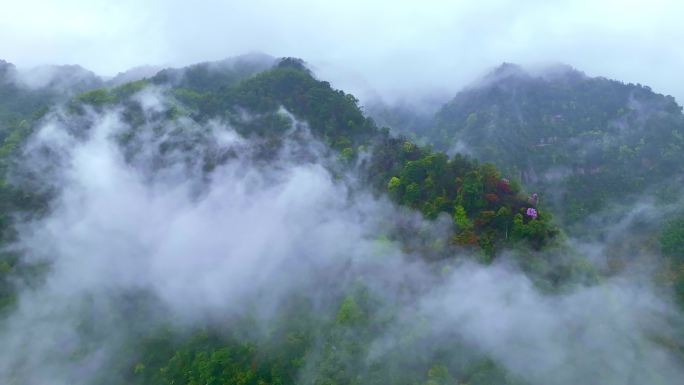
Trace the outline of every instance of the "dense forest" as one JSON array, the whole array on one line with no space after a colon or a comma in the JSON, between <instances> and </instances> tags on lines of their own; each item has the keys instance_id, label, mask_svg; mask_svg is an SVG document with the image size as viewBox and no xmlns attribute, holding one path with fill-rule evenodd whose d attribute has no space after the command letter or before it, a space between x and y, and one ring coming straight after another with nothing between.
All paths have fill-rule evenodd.
<instances>
[{"instance_id":1,"label":"dense forest","mask_svg":"<svg viewBox=\"0 0 684 385\"><path fill-rule=\"evenodd\" d=\"M627 84L604 78L592 78L568 66L555 66L541 70L529 72L517 65L505 63L475 84L459 93L436 113L429 127L418 132L417 136L445 152L459 148L478 159L496 164L506 173L521 181L527 188L542 191L544 203L555 212L561 221L576 233L592 232L584 227L584 220L593 213L612 208L624 209L621 204L649 194L663 204L676 201L682 173L684 120L682 109L671 96L663 96L640 84Z\"/></svg>"},{"instance_id":2,"label":"dense forest","mask_svg":"<svg viewBox=\"0 0 684 385\"><path fill-rule=\"evenodd\" d=\"M53 68L50 82L22 84L13 65L0 61L0 339L6 346L0 376L7 384L69 383L118 384L469 384L667 383L681 373L684 353L679 308L670 309L671 301L684 306L684 215L679 209L684 139L684 116L673 98L654 93L647 87L587 76L571 68L554 68L537 75L507 63L443 106L431 119L392 109L383 111L384 128L364 113L357 98L316 77L302 59L250 55L221 61L167 69L126 82L100 79L80 68ZM607 239L608 266L602 265L578 238L606 241L611 223L622 220L641 196L664 214L630 224L619 237ZM619 247L628 236L656 260L649 261L648 290L635 297L620 276L632 266ZM643 309L656 320L640 323ZM639 353L633 358L623 344Z\"/></svg>"}]
</instances>

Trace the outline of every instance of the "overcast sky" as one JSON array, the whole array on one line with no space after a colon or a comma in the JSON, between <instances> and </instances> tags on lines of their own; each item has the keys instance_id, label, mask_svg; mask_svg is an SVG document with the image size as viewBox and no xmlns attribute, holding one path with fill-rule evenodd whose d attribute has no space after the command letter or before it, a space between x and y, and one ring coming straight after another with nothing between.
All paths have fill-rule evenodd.
<instances>
[{"instance_id":1,"label":"overcast sky","mask_svg":"<svg viewBox=\"0 0 684 385\"><path fill-rule=\"evenodd\" d=\"M100 74L110 75L141 64L180 65L232 56L252 51L264 52L276 56L298 56L309 62L319 75L352 92L375 90L383 96L422 95L428 90L454 92L503 61L531 64L562 61L590 74L650 85L656 91L676 96L680 102L684 99L684 85L680 75L684 65L684 2L680 0L593 0L555 1L539 0L443 1L361 0L327 1L299 0L202 1L198 0L0 0L0 57L23 67L45 64L79 64Z\"/></svg>"}]
</instances>

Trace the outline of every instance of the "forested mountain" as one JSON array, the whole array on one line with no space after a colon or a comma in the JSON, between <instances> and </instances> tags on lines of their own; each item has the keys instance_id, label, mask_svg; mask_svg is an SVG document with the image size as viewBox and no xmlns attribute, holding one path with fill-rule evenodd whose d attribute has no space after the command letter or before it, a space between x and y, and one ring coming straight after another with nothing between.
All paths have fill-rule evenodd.
<instances>
[{"instance_id":1,"label":"forested mountain","mask_svg":"<svg viewBox=\"0 0 684 385\"><path fill-rule=\"evenodd\" d=\"M11 82L0 83L0 108L5 108L1 155L2 236L0 341L4 341L0 378L13 383L182 384L542 384L655 382L675 378L682 365L677 313L669 312L670 287L684 281L675 270L658 295L615 280L563 236L562 230L539 201L554 193L548 174L562 166L568 187L588 189L562 198L582 213L605 204L604 194L645 192L649 183L664 183L678 174L680 108L673 101L641 87L588 77L566 68L537 77L507 64L474 89L464 91L440 111L430 137L436 146L423 146L381 127L363 113L356 98L317 78L301 59L252 55L158 72L153 76L120 85L76 82L74 88L24 89ZM681 259L682 227L675 221L661 239L665 253ZM455 140L464 142L470 155L444 153ZM613 363L635 365L634 371L601 370ZM622 345L626 337L640 353L638 363ZM596 355L585 354L589 340L596 345ZM656 319L644 327L643 311ZM620 315L619 327L604 329ZM591 104L579 102L600 93ZM559 210L565 222L574 218Z\"/></svg>"},{"instance_id":2,"label":"forested mountain","mask_svg":"<svg viewBox=\"0 0 684 385\"><path fill-rule=\"evenodd\" d=\"M373 114L396 124L396 130L449 153L464 153L483 161L491 162L539 196L539 204L548 209L572 236L602 242L614 249L630 250L632 254L662 252L671 265L668 279L678 288L680 301L684 299L684 282L681 253L673 244L682 245L682 183L684 176L684 115L673 97L659 94L642 84L629 84L601 77L590 77L570 66L558 65L529 70L514 64L504 63L458 94L441 108L430 120L405 108L372 110ZM624 251L611 250L612 257L623 258ZM410 121L419 121L413 130Z\"/></svg>"},{"instance_id":3,"label":"forested mountain","mask_svg":"<svg viewBox=\"0 0 684 385\"><path fill-rule=\"evenodd\" d=\"M460 148L477 158L494 163L532 189L542 191L542 198L568 226L581 222L592 214L650 194L662 200L676 200L684 169L684 118L681 108L672 97L658 94L646 86L622 83L604 78L592 78L568 66L555 66L531 73L513 64L504 64L485 77L478 83L460 93L437 113L429 139L439 149ZM578 232L593 230L574 228Z\"/></svg>"},{"instance_id":4,"label":"forested mountain","mask_svg":"<svg viewBox=\"0 0 684 385\"><path fill-rule=\"evenodd\" d=\"M48 107L69 97L85 91L103 86L104 82L92 72L86 70L79 66L47 66L39 67L26 71L18 71L13 64L0 60L0 138L8 134L11 128L21 124L22 120L30 120L39 116L46 112Z\"/></svg>"},{"instance_id":5,"label":"forested mountain","mask_svg":"<svg viewBox=\"0 0 684 385\"><path fill-rule=\"evenodd\" d=\"M353 96L332 88L328 82L316 80L299 59L282 59L274 69L250 77L262 67L263 61L249 57L253 66L245 65L248 60L236 60L236 64L216 63L187 67L180 80L165 70L149 80L151 84L172 85L171 93L181 105L168 113L175 115L181 106L189 109L188 115L198 122L220 117L245 136L264 136L278 142L291 125L282 109L307 122L312 134L339 153L338 157L349 164L360 160L360 175L380 193L387 192L400 203L420 210L426 217L434 219L442 212L456 219L457 233L453 241L462 245L475 245L491 257L496 248L507 242L526 240L538 249L555 236L557 231L548 223L546 214L535 209L535 205L491 165L480 165L475 161L462 156L450 157L418 146L405 139L391 137L386 130L379 129L372 120L364 117ZM124 116L134 125L142 121L139 106L126 99L130 94L146 86L147 80L109 90L102 89L80 95L72 108L79 109L86 105L102 108L108 105L120 103L127 107ZM534 216L527 215L528 209L534 209ZM253 118L244 120L245 112Z\"/></svg>"}]
</instances>

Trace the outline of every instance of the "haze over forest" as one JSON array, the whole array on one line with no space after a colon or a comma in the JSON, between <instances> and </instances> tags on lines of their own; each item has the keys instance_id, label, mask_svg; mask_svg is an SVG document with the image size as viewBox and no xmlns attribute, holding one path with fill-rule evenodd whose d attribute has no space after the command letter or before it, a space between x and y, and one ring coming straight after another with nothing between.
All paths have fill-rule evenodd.
<instances>
[{"instance_id":1,"label":"haze over forest","mask_svg":"<svg viewBox=\"0 0 684 385\"><path fill-rule=\"evenodd\" d=\"M680 4L672 1L450 2L275 2L102 2L34 0L4 4L0 20L0 383L14 385L177 384L359 384L462 385L679 384L684 376L684 93L679 73L684 61L676 42L684 39Z\"/></svg>"}]
</instances>

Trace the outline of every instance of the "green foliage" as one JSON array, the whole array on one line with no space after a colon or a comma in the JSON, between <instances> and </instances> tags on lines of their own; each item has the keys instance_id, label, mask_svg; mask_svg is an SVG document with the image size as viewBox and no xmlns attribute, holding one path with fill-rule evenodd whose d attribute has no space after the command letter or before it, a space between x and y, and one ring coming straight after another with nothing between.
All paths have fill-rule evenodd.
<instances>
[{"instance_id":1,"label":"green foliage","mask_svg":"<svg viewBox=\"0 0 684 385\"><path fill-rule=\"evenodd\" d=\"M11 279L16 276L16 266L17 260L13 256L6 253L1 253L0 256L0 315L13 304L15 300L15 291Z\"/></svg>"},{"instance_id":2,"label":"green foliage","mask_svg":"<svg viewBox=\"0 0 684 385\"><path fill-rule=\"evenodd\" d=\"M467 173L462 179L456 200L459 205L466 207L468 212L472 213L484 207L486 203L484 197L484 191L483 180L480 174L479 170L474 170Z\"/></svg>"},{"instance_id":3,"label":"green foliage","mask_svg":"<svg viewBox=\"0 0 684 385\"><path fill-rule=\"evenodd\" d=\"M255 365L251 365L254 359L254 348L250 346L239 345L214 349L207 351L196 351L185 349L176 352L169 361L168 365L161 369L161 376L164 384L213 385L230 384L243 385L265 383L266 378L259 380Z\"/></svg>"},{"instance_id":4,"label":"green foliage","mask_svg":"<svg viewBox=\"0 0 684 385\"><path fill-rule=\"evenodd\" d=\"M468 217L465 208L461 205L457 205L454 210L454 221L458 227L459 230L468 230L472 229L473 225L472 221Z\"/></svg>"},{"instance_id":5,"label":"green foliage","mask_svg":"<svg viewBox=\"0 0 684 385\"><path fill-rule=\"evenodd\" d=\"M541 214L537 219L532 219L527 217L521 213L515 215L513 220L512 235L513 239L526 239L539 248L544 245L546 240L554 234L550 233L555 230L550 229L547 224L548 219L545 214Z\"/></svg>"},{"instance_id":6,"label":"green foliage","mask_svg":"<svg viewBox=\"0 0 684 385\"><path fill-rule=\"evenodd\" d=\"M509 238L508 232L512 229L514 212L530 207L527 201L517 194L518 188L506 180L501 178L501 173L491 164L480 165L459 155L450 159L444 154L420 148L411 143L390 140L382 145L397 147L394 151L377 146L372 163L371 171L375 163L380 164L386 169L397 170L395 176L383 176L388 180L386 188L392 198L401 204L418 209L428 218L435 218L441 213L445 213L453 218L456 225L455 243L477 247L490 257L494 256L496 250L509 241L526 241L535 248L539 249L552 240L558 232L552 224L549 213L545 213L536 220L516 228L515 235ZM383 159L384 155L391 159Z\"/></svg>"},{"instance_id":7,"label":"green foliage","mask_svg":"<svg viewBox=\"0 0 684 385\"><path fill-rule=\"evenodd\" d=\"M117 100L114 94L109 90L105 88L101 88L81 94L76 99L77 102L97 107L101 107L106 105L115 103Z\"/></svg>"},{"instance_id":8,"label":"green foliage","mask_svg":"<svg viewBox=\"0 0 684 385\"><path fill-rule=\"evenodd\" d=\"M393 177L392 177L388 183L387 188L390 193L395 196L399 196L397 195L400 194L400 188L402 184L402 182L400 178L395 176Z\"/></svg>"},{"instance_id":9,"label":"green foliage","mask_svg":"<svg viewBox=\"0 0 684 385\"><path fill-rule=\"evenodd\" d=\"M501 367L491 360L487 359L483 359L472 364L467 369L466 380L462 382L469 385L476 385L515 384L523 384L523 382L509 374Z\"/></svg>"},{"instance_id":10,"label":"green foliage","mask_svg":"<svg viewBox=\"0 0 684 385\"><path fill-rule=\"evenodd\" d=\"M680 215L679 217L671 220L665 225L660 238L661 249L664 255L673 258L679 262L684 263L684 215Z\"/></svg>"},{"instance_id":11,"label":"green foliage","mask_svg":"<svg viewBox=\"0 0 684 385\"><path fill-rule=\"evenodd\" d=\"M138 92L142 90L150 84L149 80L144 79L136 81L127 83L120 86L112 89L112 94L114 94L117 100L121 100L125 98L129 97Z\"/></svg>"},{"instance_id":12,"label":"green foliage","mask_svg":"<svg viewBox=\"0 0 684 385\"><path fill-rule=\"evenodd\" d=\"M672 286L676 299L682 309L684 309L684 215L680 213L672 219L663 227L660 237L660 244L662 253L668 260Z\"/></svg>"},{"instance_id":13,"label":"green foliage","mask_svg":"<svg viewBox=\"0 0 684 385\"><path fill-rule=\"evenodd\" d=\"M435 365L429 369L428 374L428 380L424 385L448 385L456 383L454 379L451 375L447 367L443 365Z\"/></svg>"},{"instance_id":14,"label":"green foliage","mask_svg":"<svg viewBox=\"0 0 684 385\"><path fill-rule=\"evenodd\" d=\"M218 95L222 99L224 104L241 106L256 113L275 113L282 106L296 116L306 120L313 132L325 140L337 150L343 151L351 145L365 143L378 132L371 120L364 117L358 106L358 101L353 96L332 88L328 82L317 80L311 76L310 72L292 59L283 59L279 65L272 69L245 80Z\"/></svg>"},{"instance_id":15,"label":"green foliage","mask_svg":"<svg viewBox=\"0 0 684 385\"><path fill-rule=\"evenodd\" d=\"M339 310L336 318L338 323L344 325L352 325L357 323L363 320L364 316L362 310L357 304L355 298L352 296L348 296L342 303Z\"/></svg>"},{"instance_id":16,"label":"green foliage","mask_svg":"<svg viewBox=\"0 0 684 385\"><path fill-rule=\"evenodd\" d=\"M133 82L127 83L118 87L112 88L101 88L86 92L79 95L72 101L71 107L77 109L84 104L92 107L99 108L120 103L134 94L140 91L150 84L146 79Z\"/></svg>"},{"instance_id":17,"label":"green foliage","mask_svg":"<svg viewBox=\"0 0 684 385\"><path fill-rule=\"evenodd\" d=\"M347 163L354 159L355 155L356 155L355 150L351 147L345 147L347 148L343 148L340 154L340 160L343 162L347 162Z\"/></svg>"}]
</instances>

